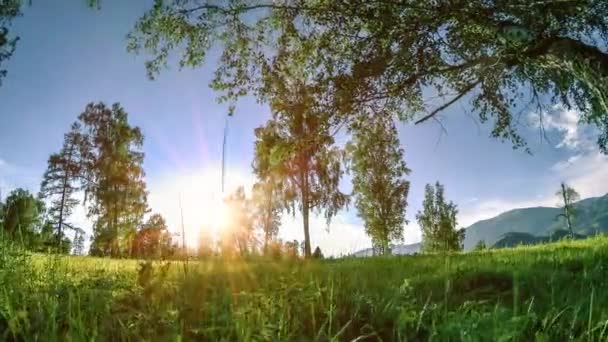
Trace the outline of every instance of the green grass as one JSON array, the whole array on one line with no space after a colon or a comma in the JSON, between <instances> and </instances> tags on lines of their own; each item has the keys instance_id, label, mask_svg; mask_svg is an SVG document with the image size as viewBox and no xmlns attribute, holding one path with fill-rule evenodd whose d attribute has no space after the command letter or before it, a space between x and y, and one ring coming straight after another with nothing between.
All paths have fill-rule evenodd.
<instances>
[{"instance_id":1,"label":"green grass","mask_svg":"<svg viewBox=\"0 0 608 342\"><path fill-rule=\"evenodd\" d=\"M0 255L0 339L32 341L41 340L134 340L164 341L195 340L221 341L248 340L306 341L355 340L521 341L608 340L608 237L597 237L588 240L448 256L423 256L330 260L319 262L224 261L190 262L186 273L181 263L144 263L83 257L60 257L7 255L7 249Z\"/></svg>"}]
</instances>

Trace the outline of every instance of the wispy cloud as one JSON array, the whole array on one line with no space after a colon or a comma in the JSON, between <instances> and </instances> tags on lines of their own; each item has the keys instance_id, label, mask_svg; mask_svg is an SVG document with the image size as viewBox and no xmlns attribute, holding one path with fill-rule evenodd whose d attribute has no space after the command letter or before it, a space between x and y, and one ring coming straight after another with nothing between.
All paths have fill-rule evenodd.
<instances>
[{"instance_id":1,"label":"wispy cloud","mask_svg":"<svg viewBox=\"0 0 608 342\"><path fill-rule=\"evenodd\" d=\"M561 104L553 106L550 110L539 113L535 112L530 113L529 117L534 127L543 129L552 136L547 138L551 141L553 136L556 136L558 141L554 146L561 149L561 148L579 152L597 149L594 138L597 134L597 129L593 126L580 123L579 120L581 113L575 109L568 109Z\"/></svg>"}]
</instances>

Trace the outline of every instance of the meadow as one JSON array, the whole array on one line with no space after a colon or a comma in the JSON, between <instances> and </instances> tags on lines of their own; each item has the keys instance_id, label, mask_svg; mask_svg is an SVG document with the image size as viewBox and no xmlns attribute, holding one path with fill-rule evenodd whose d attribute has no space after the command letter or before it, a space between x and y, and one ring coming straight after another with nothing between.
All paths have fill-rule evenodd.
<instances>
[{"instance_id":1,"label":"meadow","mask_svg":"<svg viewBox=\"0 0 608 342\"><path fill-rule=\"evenodd\" d=\"M584 241L566 241L538 246L445 255L424 255L306 261L296 260L271 261L263 259L190 261L187 265L181 262L118 260L87 257L30 255L5 246L0 255L0 339L11 341L106 341L236 341L393 341L560 341L571 340L602 341L608 338L608 237L599 236Z\"/></svg>"}]
</instances>

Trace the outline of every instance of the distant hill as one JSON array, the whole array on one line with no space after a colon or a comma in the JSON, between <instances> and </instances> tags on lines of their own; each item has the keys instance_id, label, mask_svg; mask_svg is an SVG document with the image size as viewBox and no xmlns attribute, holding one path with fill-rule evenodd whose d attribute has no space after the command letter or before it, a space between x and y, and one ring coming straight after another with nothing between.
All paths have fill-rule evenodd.
<instances>
[{"instance_id":1,"label":"distant hill","mask_svg":"<svg viewBox=\"0 0 608 342\"><path fill-rule=\"evenodd\" d=\"M510 245L518 241L530 242L528 244L537 243L539 239L548 239L555 231L565 228L565 222L556 218L561 212L560 208L540 207L516 209L501 214L493 218L477 222L466 228L464 245L465 249L472 249L477 242L483 240L489 246L493 246L502 240L501 244ZM575 233L586 236L608 231L608 194L601 197L588 198L575 203L576 216L574 222Z\"/></svg>"},{"instance_id":2,"label":"distant hill","mask_svg":"<svg viewBox=\"0 0 608 342\"><path fill-rule=\"evenodd\" d=\"M391 245L392 255L408 255L417 253L420 251L421 245L420 243L416 243L412 244L397 244ZM361 250L352 254L352 256L359 257L363 257L372 256L373 252L371 248Z\"/></svg>"},{"instance_id":3,"label":"distant hill","mask_svg":"<svg viewBox=\"0 0 608 342\"><path fill-rule=\"evenodd\" d=\"M503 235L491 248L500 248L515 247L521 245L532 245L551 242L559 241L569 235L568 231L564 229L558 229L548 236L536 236L528 233L518 232L510 232ZM574 234L574 239L583 239L587 237L587 236L580 234Z\"/></svg>"}]
</instances>

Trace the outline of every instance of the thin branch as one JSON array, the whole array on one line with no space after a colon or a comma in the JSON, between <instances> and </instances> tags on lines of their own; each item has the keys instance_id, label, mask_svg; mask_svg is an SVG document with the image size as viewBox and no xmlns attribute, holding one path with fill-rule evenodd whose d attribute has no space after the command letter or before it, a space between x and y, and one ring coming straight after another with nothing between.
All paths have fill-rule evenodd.
<instances>
[{"instance_id":1,"label":"thin branch","mask_svg":"<svg viewBox=\"0 0 608 342\"><path fill-rule=\"evenodd\" d=\"M471 83L462 91L455 97L451 100L434 110L422 118L416 121L415 124L419 124L424 122L431 118L432 118L438 113L444 110L459 100L464 96L467 94L477 86L477 85L482 82L479 80L478 81Z\"/></svg>"}]
</instances>

